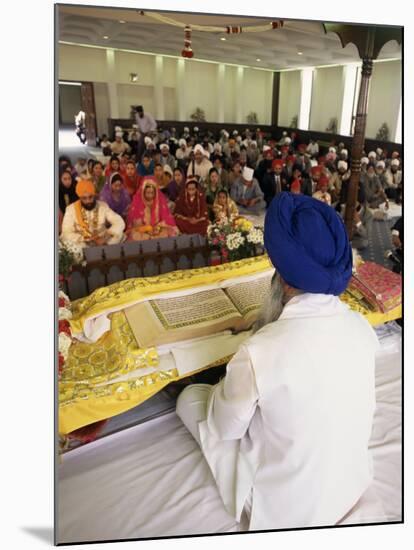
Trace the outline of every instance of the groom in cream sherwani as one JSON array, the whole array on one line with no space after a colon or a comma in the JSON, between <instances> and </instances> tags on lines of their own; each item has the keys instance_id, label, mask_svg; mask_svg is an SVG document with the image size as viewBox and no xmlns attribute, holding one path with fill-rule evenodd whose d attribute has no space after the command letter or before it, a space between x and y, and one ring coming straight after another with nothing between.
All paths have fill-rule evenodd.
<instances>
[{"instance_id":1,"label":"groom in cream sherwani","mask_svg":"<svg viewBox=\"0 0 414 550\"><path fill-rule=\"evenodd\" d=\"M251 337L246 341L228 364L226 376L216 385L198 384L189 386L179 395L176 412L200 446L213 474L221 497L228 512L248 530L277 529L335 525L346 515L373 481L368 451L375 406L375 353L379 346L375 333L367 321L358 313L351 311L338 297L346 288L352 272L352 252L343 222L333 208L312 198L283 192L272 201L265 218L265 248L275 268L269 300L264 305Z\"/></svg>"}]
</instances>

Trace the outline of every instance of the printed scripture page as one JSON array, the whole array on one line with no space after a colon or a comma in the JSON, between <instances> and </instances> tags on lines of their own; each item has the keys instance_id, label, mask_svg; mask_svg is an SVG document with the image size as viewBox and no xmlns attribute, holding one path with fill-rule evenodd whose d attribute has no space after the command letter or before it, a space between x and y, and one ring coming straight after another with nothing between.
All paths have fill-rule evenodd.
<instances>
[{"instance_id":1,"label":"printed scripture page","mask_svg":"<svg viewBox=\"0 0 414 550\"><path fill-rule=\"evenodd\" d=\"M184 296L150 301L136 305L125 310L125 314L137 341L140 347L156 346L182 340L200 337L219 332L223 330L235 327L242 318L236 307L220 288Z\"/></svg>"},{"instance_id":2,"label":"printed scripture page","mask_svg":"<svg viewBox=\"0 0 414 550\"><path fill-rule=\"evenodd\" d=\"M234 285L225 289L227 295L237 308L241 315L244 317L260 309L266 298L266 297L270 290L271 280L271 274L267 277L262 277L256 280Z\"/></svg>"}]
</instances>

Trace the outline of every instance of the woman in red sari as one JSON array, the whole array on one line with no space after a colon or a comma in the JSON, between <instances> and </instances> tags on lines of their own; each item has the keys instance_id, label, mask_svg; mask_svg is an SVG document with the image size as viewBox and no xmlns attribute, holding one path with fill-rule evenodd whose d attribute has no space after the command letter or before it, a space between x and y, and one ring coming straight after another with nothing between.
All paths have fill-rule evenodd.
<instances>
[{"instance_id":1,"label":"woman in red sari","mask_svg":"<svg viewBox=\"0 0 414 550\"><path fill-rule=\"evenodd\" d=\"M184 188L177 199L174 214L177 225L181 232L187 234L197 234L206 235L207 227L209 223L207 207L206 201L204 193L199 190L197 180L190 177L186 182Z\"/></svg>"},{"instance_id":2,"label":"woman in red sari","mask_svg":"<svg viewBox=\"0 0 414 550\"><path fill-rule=\"evenodd\" d=\"M125 173L124 169L122 169L119 157L116 155L112 155L109 161L105 170L105 175L108 180L112 174L116 173L120 173L123 178L125 177Z\"/></svg>"},{"instance_id":3,"label":"woman in red sari","mask_svg":"<svg viewBox=\"0 0 414 550\"><path fill-rule=\"evenodd\" d=\"M174 236L178 234L178 230L174 218L170 212L168 206L167 201L163 193L158 189L156 181L151 177L144 177L141 186L135 194L128 214L126 234L128 240L144 240Z\"/></svg>"},{"instance_id":4,"label":"woman in red sari","mask_svg":"<svg viewBox=\"0 0 414 550\"><path fill-rule=\"evenodd\" d=\"M129 159L126 164L125 177L123 178L124 186L129 195L132 199L136 192L139 188L141 181L141 177L137 175L135 163Z\"/></svg>"}]
</instances>

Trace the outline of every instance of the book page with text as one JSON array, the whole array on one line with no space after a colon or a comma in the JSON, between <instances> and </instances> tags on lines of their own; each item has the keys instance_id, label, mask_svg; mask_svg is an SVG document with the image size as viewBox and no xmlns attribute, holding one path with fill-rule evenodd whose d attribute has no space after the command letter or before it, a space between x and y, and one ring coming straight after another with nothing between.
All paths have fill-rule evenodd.
<instances>
[{"instance_id":1,"label":"book page with text","mask_svg":"<svg viewBox=\"0 0 414 550\"><path fill-rule=\"evenodd\" d=\"M237 308L241 315L244 317L260 308L264 302L268 293L269 293L271 284L271 274L267 277L262 277L256 280L234 285L225 289L227 295Z\"/></svg>"},{"instance_id":2,"label":"book page with text","mask_svg":"<svg viewBox=\"0 0 414 550\"><path fill-rule=\"evenodd\" d=\"M165 330L175 330L193 326L205 326L213 324L218 321L240 317L240 313L232 302L220 288L208 291L201 292L191 295L159 300L150 300L149 303L157 319Z\"/></svg>"}]
</instances>

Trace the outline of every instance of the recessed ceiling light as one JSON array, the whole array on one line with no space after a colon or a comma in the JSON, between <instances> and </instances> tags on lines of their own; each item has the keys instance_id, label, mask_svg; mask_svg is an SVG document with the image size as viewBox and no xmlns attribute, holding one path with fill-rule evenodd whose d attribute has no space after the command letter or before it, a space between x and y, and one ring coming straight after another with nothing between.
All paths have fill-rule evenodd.
<instances>
[{"instance_id":1,"label":"recessed ceiling light","mask_svg":"<svg viewBox=\"0 0 414 550\"><path fill-rule=\"evenodd\" d=\"M103 36L103 39L106 39L104 40L109 39L109 36L105 36L107 35Z\"/></svg>"},{"instance_id":2,"label":"recessed ceiling light","mask_svg":"<svg viewBox=\"0 0 414 550\"><path fill-rule=\"evenodd\" d=\"M256 61L259 62L262 60L259 58L257 58Z\"/></svg>"},{"instance_id":3,"label":"recessed ceiling light","mask_svg":"<svg viewBox=\"0 0 414 550\"><path fill-rule=\"evenodd\" d=\"M299 51L296 53L299 55L303 55L303 52Z\"/></svg>"},{"instance_id":4,"label":"recessed ceiling light","mask_svg":"<svg viewBox=\"0 0 414 550\"><path fill-rule=\"evenodd\" d=\"M222 41L226 41L227 40L226 37L221 37L220 40Z\"/></svg>"},{"instance_id":5,"label":"recessed ceiling light","mask_svg":"<svg viewBox=\"0 0 414 550\"><path fill-rule=\"evenodd\" d=\"M119 20L119 23L123 24L127 22L123 20Z\"/></svg>"}]
</instances>

